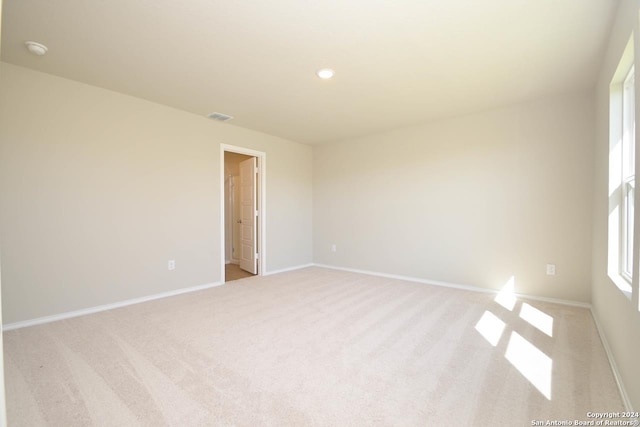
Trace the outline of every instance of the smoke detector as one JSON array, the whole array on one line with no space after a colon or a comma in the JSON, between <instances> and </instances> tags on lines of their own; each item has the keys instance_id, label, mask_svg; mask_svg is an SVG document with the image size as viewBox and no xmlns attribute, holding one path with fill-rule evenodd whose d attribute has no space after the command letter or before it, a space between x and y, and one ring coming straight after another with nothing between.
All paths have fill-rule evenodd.
<instances>
[{"instance_id":1,"label":"smoke detector","mask_svg":"<svg viewBox=\"0 0 640 427\"><path fill-rule=\"evenodd\" d=\"M228 115L216 112L214 112L207 115L208 118L219 121L224 122L231 120L233 117Z\"/></svg>"},{"instance_id":2,"label":"smoke detector","mask_svg":"<svg viewBox=\"0 0 640 427\"><path fill-rule=\"evenodd\" d=\"M48 50L48 48L44 45L43 44L32 41L26 41L25 44L29 52L33 54L38 56L42 56L45 55Z\"/></svg>"}]
</instances>

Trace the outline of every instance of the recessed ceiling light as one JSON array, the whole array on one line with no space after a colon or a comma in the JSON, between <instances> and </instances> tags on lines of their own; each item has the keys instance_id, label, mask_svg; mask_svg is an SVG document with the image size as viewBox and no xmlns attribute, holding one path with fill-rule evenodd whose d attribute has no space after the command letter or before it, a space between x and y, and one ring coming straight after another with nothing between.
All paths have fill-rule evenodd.
<instances>
[{"instance_id":1,"label":"recessed ceiling light","mask_svg":"<svg viewBox=\"0 0 640 427\"><path fill-rule=\"evenodd\" d=\"M48 50L48 49L45 45L32 41L26 41L25 44L30 53L31 53L38 56L43 56Z\"/></svg>"},{"instance_id":2,"label":"recessed ceiling light","mask_svg":"<svg viewBox=\"0 0 640 427\"><path fill-rule=\"evenodd\" d=\"M329 79L333 77L334 76L334 72L333 70L328 68L324 68L317 71L317 76L322 79Z\"/></svg>"}]
</instances>

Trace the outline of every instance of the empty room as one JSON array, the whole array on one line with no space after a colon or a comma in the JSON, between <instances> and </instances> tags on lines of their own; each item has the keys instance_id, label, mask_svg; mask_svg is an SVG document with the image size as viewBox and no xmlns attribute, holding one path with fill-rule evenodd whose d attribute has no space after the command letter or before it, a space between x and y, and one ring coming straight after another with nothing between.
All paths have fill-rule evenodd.
<instances>
[{"instance_id":1,"label":"empty room","mask_svg":"<svg viewBox=\"0 0 640 427\"><path fill-rule=\"evenodd\" d=\"M640 0L355 0L191 1L145 0L0 0L0 426L453 426L640 425L640 229L640 208L635 210L635 171L640 162L635 122L640 116L634 64L640 61Z\"/></svg>"}]
</instances>

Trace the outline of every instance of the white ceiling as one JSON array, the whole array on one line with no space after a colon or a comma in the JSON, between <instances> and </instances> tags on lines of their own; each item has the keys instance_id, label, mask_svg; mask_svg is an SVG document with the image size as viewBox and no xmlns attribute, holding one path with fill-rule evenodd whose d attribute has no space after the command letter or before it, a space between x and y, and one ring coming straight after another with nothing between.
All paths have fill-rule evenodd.
<instances>
[{"instance_id":1,"label":"white ceiling","mask_svg":"<svg viewBox=\"0 0 640 427\"><path fill-rule=\"evenodd\" d=\"M1 60L124 93L203 115L216 111L235 116L232 124L311 144L329 142L374 133L439 118L506 105L550 94L592 88L618 1L606 0L233 0L4 0ZM50 47L45 57L30 56L22 42L33 39ZM316 69L330 67L337 72L331 81L322 81L315 76Z\"/></svg>"}]
</instances>

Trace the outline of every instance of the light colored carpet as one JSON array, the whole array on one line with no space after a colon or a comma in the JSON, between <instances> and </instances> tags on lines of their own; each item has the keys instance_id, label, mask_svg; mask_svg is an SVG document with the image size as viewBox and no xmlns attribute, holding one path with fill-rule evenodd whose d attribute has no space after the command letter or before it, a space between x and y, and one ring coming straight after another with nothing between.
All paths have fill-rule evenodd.
<instances>
[{"instance_id":1,"label":"light colored carpet","mask_svg":"<svg viewBox=\"0 0 640 427\"><path fill-rule=\"evenodd\" d=\"M323 269L316 267L272 276L238 280L224 286L53 323L6 332L4 338L9 426L165 426L370 426L507 426L532 425L532 420L563 420L586 419L586 411L622 411L623 407L589 310L521 300L510 310L494 301L496 295L465 291Z\"/></svg>"}]
</instances>

